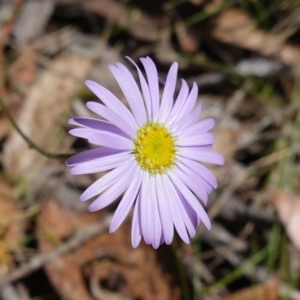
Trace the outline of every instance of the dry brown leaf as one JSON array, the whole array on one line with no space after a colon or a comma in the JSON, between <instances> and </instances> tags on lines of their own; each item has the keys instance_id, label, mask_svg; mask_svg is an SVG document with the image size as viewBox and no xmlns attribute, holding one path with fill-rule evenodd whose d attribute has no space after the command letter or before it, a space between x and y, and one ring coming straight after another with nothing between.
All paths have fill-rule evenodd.
<instances>
[{"instance_id":1,"label":"dry brown leaf","mask_svg":"<svg viewBox=\"0 0 300 300\"><path fill-rule=\"evenodd\" d=\"M182 51L188 53L194 53L198 50L199 44L197 38L192 32L185 24L183 21L178 21L176 24L175 29L175 33L176 33L179 44Z\"/></svg>"},{"instance_id":2,"label":"dry brown leaf","mask_svg":"<svg viewBox=\"0 0 300 300\"><path fill-rule=\"evenodd\" d=\"M39 221L37 231L39 246L39 250L42 252L52 251L57 245L78 227L85 222L79 217L62 207L54 200L49 200L42 211ZM52 284L61 296L66 297L71 300L92 300L92 299L85 286L84 279L81 273L80 266L74 255L70 254L66 254L53 261L45 266L49 278ZM96 215L91 214L91 221L95 221L94 216ZM90 220L86 220L87 223Z\"/></svg>"},{"instance_id":3,"label":"dry brown leaf","mask_svg":"<svg viewBox=\"0 0 300 300\"><path fill-rule=\"evenodd\" d=\"M228 180L228 174L233 161L234 156L236 149L236 140L238 137L238 133L235 131L229 128L221 129L217 128L219 129L214 130L215 142L213 146L213 150L217 152L218 152L224 156L225 164L222 168L221 168L217 166L210 166L220 182L222 182Z\"/></svg>"},{"instance_id":4,"label":"dry brown leaf","mask_svg":"<svg viewBox=\"0 0 300 300\"><path fill-rule=\"evenodd\" d=\"M10 87L13 91L16 89L20 91L27 90L29 86L35 81L37 73L36 51L34 46L30 44L26 44L21 50L20 55L10 68L9 75L9 79Z\"/></svg>"},{"instance_id":5,"label":"dry brown leaf","mask_svg":"<svg viewBox=\"0 0 300 300\"><path fill-rule=\"evenodd\" d=\"M10 253L13 248L17 247L20 240L22 236L22 229L20 221L16 221L12 222L19 213L15 206L13 201L12 190L11 186L7 182L0 178L0 271L5 274L12 266L12 259Z\"/></svg>"},{"instance_id":6,"label":"dry brown leaf","mask_svg":"<svg viewBox=\"0 0 300 300\"><path fill-rule=\"evenodd\" d=\"M22 108L22 100L21 94L26 94L31 87L31 84L35 81L36 77L37 66L35 58L35 48L30 45L25 45L20 54L20 55L12 65L9 70L9 88L13 91L18 91L18 93L13 93L9 95L6 95L4 100L13 118L16 120L18 119L19 112ZM1 112L0 119L0 139L2 139L9 136L13 128L10 122L6 116Z\"/></svg>"},{"instance_id":7,"label":"dry brown leaf","mask_svg":"<svg viewBox=\"0 0 300 300\"><path fill-rule=\"evenodd\" d=\"M159 35L159 31L157 19L139 10L133 10L128 8L124 5L116 1L112 0L87 0L82 3L83 8L90 12L97 13L103 16L108 19L112 23L116 23L125 28L135 37L147 41L152 42L157 41Z\"/></svg>"},{"instance_id":8,"label":"dry brown leaf","mask_svg":"<svg viewBox=\"0 0 300 300\"><path fill-rule=\"evenodd\" d=\"M280 36L268 33L257 28L253 21L243 10L236 8L230 8L217 16L214 21L212 32L213 37L224 43L227 43L239 47L258 52L263 55L268 56L280 58L285 63L293 66L300 67L300 48L285 42Z\"/></svg>"},{"instance_id":9,"label":"dry brown leaf","mask_svg":"<svg viewBox=\"0 0 300 300\"><path fill-rule=\"evenodd\" d=\"M189 0L189 2L191 2L193 4L198 6L199 5L203 4L204 2L204 0Z\"/></svg>"},{"instance_id":10,"label":"dry brown leaf","mask_svg":"<svg viewBox=\"0 0 300 300\"><path fill-rule=\"evenodd\" d=\"M50 69L46 70L39 78L24 101L23 109L16 121L25 134L31 138L34 142L42 148L48 150L56 135L64 119L63 117L69 106L71 98L81 86L91 66L91 61L73 54L68 53L60 56L55 59ZM17 132L13 133L5 144L3 158L5 170L15 176L25 176L27 179L33 176L40 164L44 163L44 158L35 150L29 149L27 144Z\"/></svg>"},{"instance_id":11,"label":"dry brown leaf","mask_svg":"<svg viewBox=\"0 0 300 300\"><path fill-rule=\"evenodd\" d=\"M297 196L283 191L276 191L274 194L274 203L280 219L284 226L289 237L296 248L300 251L300 237L299 233L300 223L300 197L298 194Z\"/></svg>"},{"instance_id":12,"label":"dry brown leaf","mask_svg":"<svg viewBox=\"0 0 300 300\"><path fill-rule=\"evenodd\" d=\"M214 132L215 138L214 150L222 154L224 157L226 165L231 165L235 151L236 146L236 142L235 142L238 136L238 132L228 128L225 129L219 129Z\"/></svg>"},{"instance_id":13,"label":"dry brown leaf","mask_svg":"<svg viewBox=\"0 0 300 300\"><path fill-rule=\"evenodd\" d=\"M15 219L19 219L20 214L15 205L13 200L12 189L11 185L2 179L0 181L0 232L1 236L4 232L4 238L7 244L12 247L16 245L21 238L21 234L20 221Z\"/></svg>"},{"instance_id":14,"label":"dry brown leaf","mask_svg":"<svg viewBox=\"0 0 300 300\"><path fill-rule=\"evenodd\" d=\"M120 299L137 299L150 300L154 299L169 300L176 300L181 298L179 288L170 284L171 278L162 271L161 265L157 262L156 253L151 247L141 244L137 249L133 249L130 240L130 222L126 222L114 234L104 233L92 239L80 247L72 254L65 255L46 265L46 271L53 285L61 296L67 296L69 300L96 299L100 294L112 299L112 290L117 298L118 294ZM40 251L44 252L52 250L75 230L96 222L100 220L104 212L77 214L62 207L54 198L47 202L41 214L37 231ZM89 282L90 290L86 286L85 281ZM101 286L100 282L106 282L105 286Z\"/></svg>"},{"instance_id":15,"label":"dry brown leaf","mask_svg":"<svg viewBox=\"0 0 300 300\"><path fill-rule=\"evenodd\" d=\"M246 288L222 299L223 300L273 300L277 300L278 298L278 288L279 286L277 281L269 281L269 282L259 285L248 288Z\"/></svg>"}]
</instances>

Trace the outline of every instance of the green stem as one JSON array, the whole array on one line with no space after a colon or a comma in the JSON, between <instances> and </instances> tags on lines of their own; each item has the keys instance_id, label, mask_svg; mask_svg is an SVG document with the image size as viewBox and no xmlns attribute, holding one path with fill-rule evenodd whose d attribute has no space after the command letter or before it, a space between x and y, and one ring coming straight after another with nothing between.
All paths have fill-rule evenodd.
<instances>
[{"instance_id":1,"label":"green stem","mask_svg":"<svg viewBox=\"0 0 300 300\"><path fill-rule=\"evenodd\" d=\"M12 125L26 142L28 144L29 148L33 148L41 154L49 158L54 159L64 160L70 157L73 154L62 154L49 152L41 148L27 136L24 134L15 121L4 103L1 97L0 98L0 106L2 110L5 115L9 120Z\"/></svg>"},{"instance_id":2,"label":"green stem","mask_svg":"<svg viewBox=\"0 0 300 300\"><path fill-rule=\"evenodd\" d=\"M179 248L176 240L174 239L172 243L172 248L175 258L178 271L181 284L184 298L185 300L189 300L192 299L190 294L187 277L186 278L186 273L181 259L178 253L178 248Z\"/></svg>"},{"instance_id":3,"label":"green stem","mask_svg":"<svg viewBox=\"0 0 300 300\"><path fill-rule=\"evenodd\" d=\"M253 268L254 266L258 264L266 258L268 249L266 246L265 248L264 248L258 252L251 258L242 265L234 270L234 271L230 273L218 281L214 283L214 284L203 289L203 295L206 295L212 292L217 289L228 285L236 280L246 273L249 269Z\"/></svg>"}]
</instances>

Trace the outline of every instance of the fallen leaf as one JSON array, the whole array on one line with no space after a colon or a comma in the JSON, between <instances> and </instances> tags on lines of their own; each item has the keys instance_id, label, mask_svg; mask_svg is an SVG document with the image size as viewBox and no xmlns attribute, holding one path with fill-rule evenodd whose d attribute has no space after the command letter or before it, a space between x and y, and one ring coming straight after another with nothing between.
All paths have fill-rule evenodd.
<instances>
[{"instance_id":1,"label":"fallen leaf","mask_svg":"<svg viewBox=\"0 0 300 300\"><path fill-rule=\"evenodd\" d=\"M63 117L69 107L72 97L83 83L91 66L91 61L73 54L68 53L60 56L56 58L50 68L42 73L26 98L21 113L16 121L23 132L42 148L49 150L50 146L53 142L64 119ZM18 132L14 131L8 140L5 144L3 158L5 170L9 173L21 177L30 178L43 164L45 160L37 151L31 149Z\"/></svg>"},{"instance_id":2,"label":"fallen leaf","mask_svg":"<svg viewBox=\"0 0 300 300\"><path fill-rule=\"evenodd\" d=\"M198 6L199 5L203 4L204 0L189 0L189 2L191 2L193 4Z\"/></svg>"},{"instance_id":3,"label":"fallen leaf","mask_svg":"<svg viewBox=\"0 0 300 300\"><path fill-rule=\"evenodd\" d=\"M280 59L285 63L292 66L300 67L300 47L292 45L284 41L279 35L271 34L257 28L254 21L242 10L237 8L230 8L217 16L214 20L212 32L213 37L222 42L260 53L262 55L272 57L276 57Z\"/></svg>"},{"instance_id":4,"label":"fallen leaf","mask_svg":"<svg viewBox=\"0 0 300 300\"><path fill-rule=\"evenodd\" d=\"M15 221L15 217L19 216L19 213L13 202L12 188L9 183L0 178L0 272L5 273L11 269L13 265L13 261L11 255L11 250L17 247L19 242L22 237L23 232L22 230L21 221Z\"/></svg>"},{"instance_id":5,"label":"fallen leaf","mask_svg":"<svg viewBox=\"0 0 300 300\"><path fill-rule=\"evenodd\" d=\"M198 50L199 46L199 42L196 38L195 34L186 26L184 22L180 20L181 21L177 21L175 28L175 30L180 47L183 52L188 53L194 53Z\"/></svg>"},{"instance_id":6,"label":"fallen leaf","mask_svg":"<svg viewBox=\"0 0 300 300\"><path fill-rule=\"evenodd\" d=\"M222 299L223 300L273 300L277 300L278 298L278 282L276 281L269 281L269 282L259 285L243 289L243 290L234 293Z\"/></svg>"},{"instance_id":7,"label":"fallen leaf","mask_svg":"<svg viewBox=\"0 0 300 300\"><path fill-rule=\"evenodd\" d=\"M147 14L137 9L133 10L128 8L123 4L119 2L112 0L103 0L93 1L87 0L82 2L82 6L86 11L95 13L105 17L108 21L112 23L116 23L123 27L127 30L135 37L146 41L151 42L157 41L159 34L158 19Z\"/></svg>"},{"instance_id":8,"label":"fallen leaf","mask_svg":"<svg viewBox=\"0 0 300 300\"><path fill-rule=\"evenodd\" d=\"M99 299L99 295L106 295L104 299L113 299L112 294L120 299L137 299L150 300L154 299L169 300L180 300L180 288L171 282L175 280L170 274L163 271L161 263L157 261L157 252L143 243L136 249L132 248L130 240L130 222L126 221L113 235L106 232L95 237L79 247L76 251L60 257L45 266L46 271L51 282L61 296L66 296L71 300L80 300ZM74 231L99 221L105 215L105 210L99 212L78 214L65 208L56 200L52 198L46 204L40 216L37 229L40 252L46 252L52 250L70 236ZM85 285L88 281L89 288Z\"/></svg>"},{"instance_id":9,"label":"fallen leaf","mask_svg":"<svg viewBox=\"0 0 300 300\"><path fill-rule=\"evenodd\" d=\"M23 47L19 57L17 59L12 65L9 72L9 78L10 88L13 90L18 90L26 93L26 91L30 88L32 83L35 81L37 73L36 48L32 45L28 44Z\"/></svg>"},{"instance_id":10,"label":"fallen leaf","mask_svg":"<svg viewBox=\"0 0 300 300\"><path fill-rule=\"evenodd\" d=\"M238 137L238 132L234 130L229 128L224 128L226 129L221 129L215 130L214 134L215 136L214 151L221 153L224 157L226 165L231 165L236 148L236 140Z\"/></svg>"},{"instance_id":11,"label":"fallen leaf","mask_svg":"<svg viewBox=\"0 0 300 300\"><path fill-rule=\"evenodd\" d=\"M300 237L299 233L300 223L300 196L291 194L283 191L276 191L274 194L274 203L278 214L280 219L283 224L290 239L296 248L300 251Z\"/></svg>"}]
</instances>

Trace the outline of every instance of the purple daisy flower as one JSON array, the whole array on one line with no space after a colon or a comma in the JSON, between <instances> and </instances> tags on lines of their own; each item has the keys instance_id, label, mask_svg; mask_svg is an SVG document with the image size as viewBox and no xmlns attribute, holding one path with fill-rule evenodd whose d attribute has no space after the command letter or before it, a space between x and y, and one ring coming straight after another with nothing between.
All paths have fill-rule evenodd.
<instances>
[{"instance_id":1,"label":"purple daisy flower","mask_svg":"<svg viewBox=\"0 0 300 300\"><path fill-rule=\"evenodd\" d=\"M159 80L157 70L153 61L149 57L140 59L145 71L145 77L137 65L129 58L137 69L141 90L128 69L121 63L109 67L129 103L130 110L114 95L104 87L92 81L86 81L87 86L105 105L91 101L86 104L89 109L107 121L91 118L72 118L69 123L80 127L69 131L72 135L83 138L100 147L77 154L68 159L66 165L72 167L69 172L74 175L87 174L105 171L109 171L84 191L80 198L82 202L97 196L89 208L91 212L102 209L110 204L118 197L123 194L112 220L109 231L114 232L122 223L135 203L132 226L132 245L137 248L143 236L146 243L158 248L163 242L171 244L174 234L174 227L185 243L189 243L191 236L193 238L201 221L209 230L211 226L210 219L202 206L207 204L208 195L217 185L216 178L210 170L198 162L204 162L222 165L224 161L223 156L211 150L214 138L209 131L214 125L214 119L198 121L201 110L201 104L196 104L198 88L195 82L190 91L186 82L182 80L180 92L174 102L174 93L177 79L178 63L173 63L168 73L161 99L159 92Z\"/></svg>"}]
</instances>

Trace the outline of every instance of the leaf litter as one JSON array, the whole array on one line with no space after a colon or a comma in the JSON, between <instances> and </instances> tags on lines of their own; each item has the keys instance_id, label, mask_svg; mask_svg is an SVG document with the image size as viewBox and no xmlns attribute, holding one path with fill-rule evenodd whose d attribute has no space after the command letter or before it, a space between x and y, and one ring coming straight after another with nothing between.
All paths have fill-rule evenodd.
<instances>
[{"instance_id":1,"label":"leaf litter","mask_svg":"<svg viewBox=\"0 0 300 300\"><path fill-rule=\"evenodd\" d=\"M0 215L1 219L0 244L0 289L2 300L39 299L134 299L220 299L224 300L247 299L263 300L284 299L300 299L299 273L300 247L298 230L299 210L299 129L296 121L299 108L300 29L294 14L299 8L288 0L277 6L266 0L225 2L221 1L155 1L150 5L141 0L131 1L114 0L88 1L57 0L44 4L43 14L37 14L35 4L27 1L1 1L0 6L0 59L1 75L0 94L17 124L40 147L59 153L73 153L86 149L87 145L83 140L68 137L66 120L71 117L81 115L85 102L94 98L82 85L86 77L100 82L115 93L123 101L123 97L107 70L107 65L124 60L124 56L129 55L136 61L141 56L150 55L158 64L161 78L165 78L167 69L173 60L178 60L180 76L191 84L195 80L201 87L198 99L205 108L205 115L216 119L216 149L226 157L226 166L215 169L220 187L211 195L207 210L213 220L213 230L206 233L201 225L191 245L164 246L155 251L144 244L133 250L130 241L130 217L115 234L110 235L100 225L110 216L115 204L98 213L86 213L86 206L78 201L80 193L102 174L71 178L62 162L47 159L29 147L14 129L2 111L0 115ZM283 181L287 175L294 175L288 183L290 192L285 192L277 183ZM83 235L91 229L96 230L84 240ZM12 292L9 297L4 291L7 286ZM291 143L290 128L295 128Z\"/></svg>"}]
</instances>

